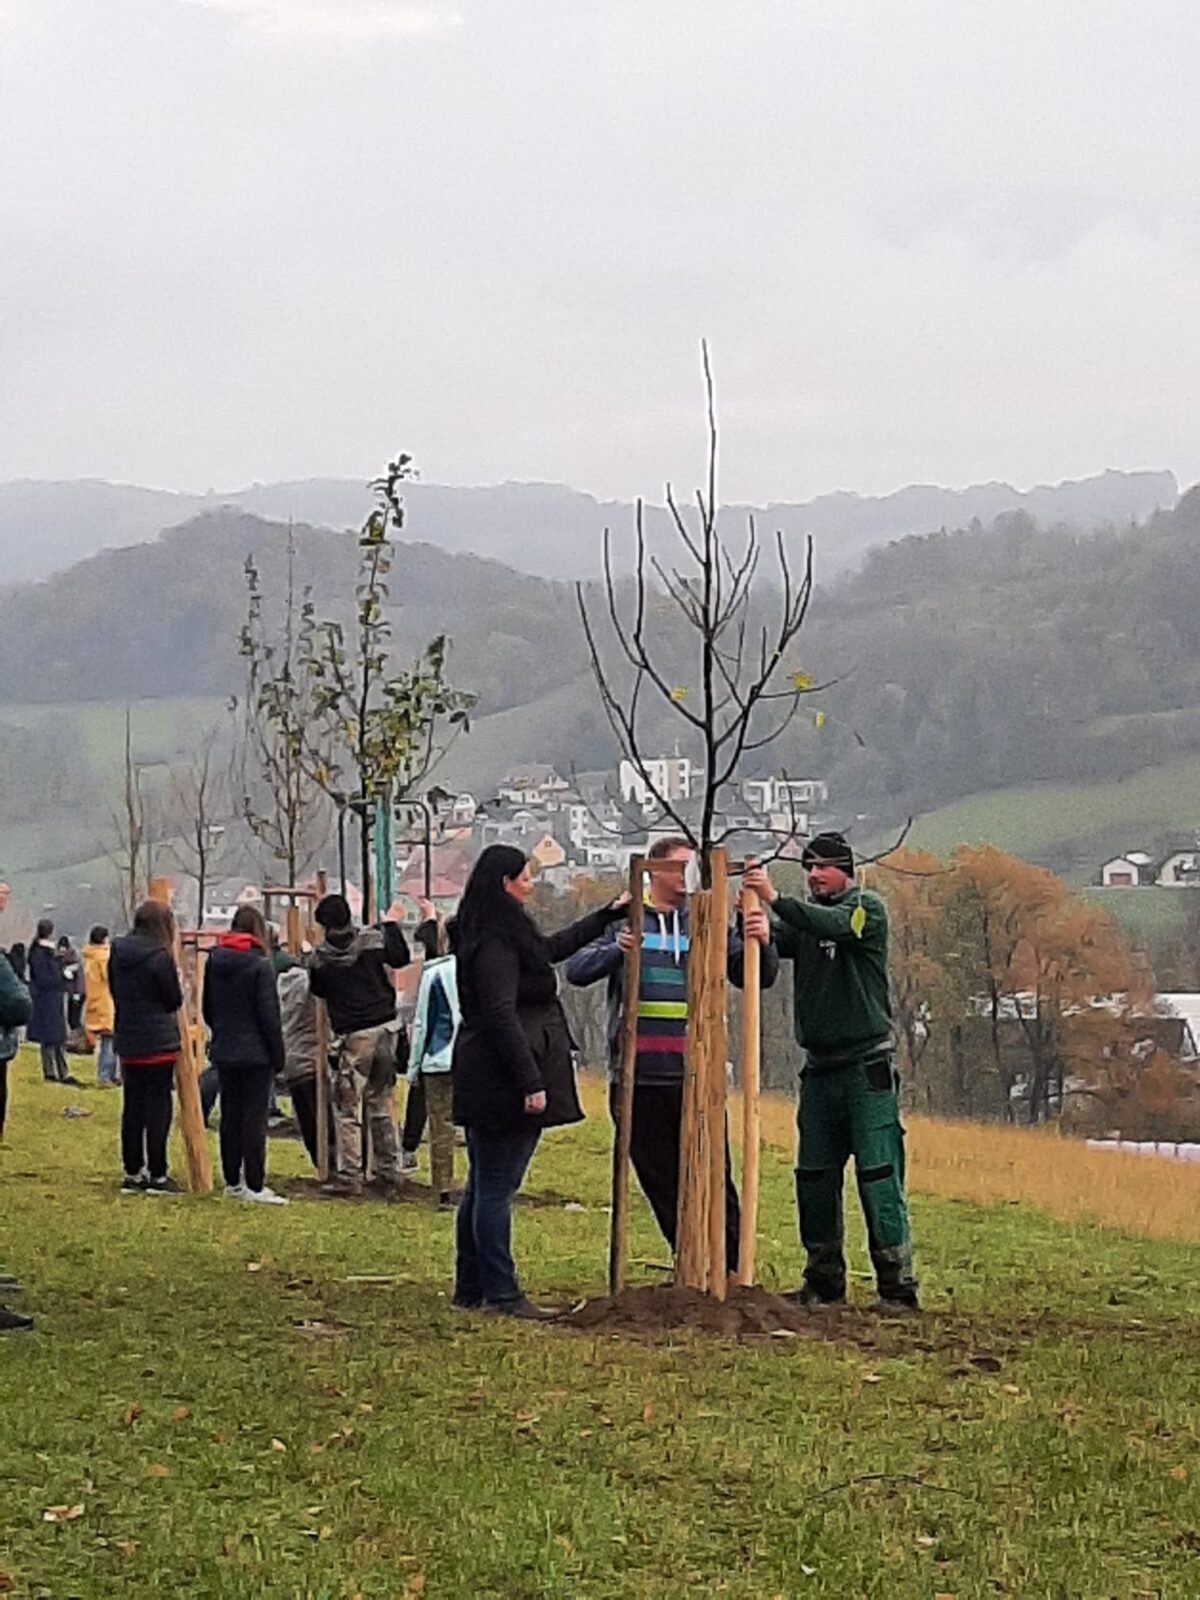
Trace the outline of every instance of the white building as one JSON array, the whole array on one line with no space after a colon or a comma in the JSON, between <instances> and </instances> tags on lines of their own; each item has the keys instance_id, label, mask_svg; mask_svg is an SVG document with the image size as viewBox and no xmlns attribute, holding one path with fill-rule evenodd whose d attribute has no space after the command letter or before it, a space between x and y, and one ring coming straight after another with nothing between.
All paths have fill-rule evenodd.
<instances>
[{"instance_id":1,"label":"white building","mask_svg":"<svg viewBox=\"0 0 1200 1600\"><path fill-rule=\"evenodd\" d=\"M814 807L825 804L828 798L828 788L824 781L812 779L792 779L771 776L744 779L741 786L742 797L751 809L760 814L781 813L805 815Z\"/></svg>"},{"instance_id":2,"label":"white building","mask_svg":"<svg viewBox=\"0 0 1200 1600\"><path fill-rule=\"evenodd\" d=\"M1200 850L1193 849L1186 851L1176 851L1169 855L1159 867L1156 881L1160 886L1171 887L1200 887Z\"/></svg>"},{"instance_id":3,"label":"white building","mask_svg":"<svg viewBox=\"0 0 1200 1600\"><path fill-rule=\"evenodd\" d=\"M676 755L647 758L638 766L626 758L621 760L618 776L621 799L626 803L634 802L647 811L657 809L656 794L669 802L688 801L700 792L704 776L703 769L686 756Z\"/></svg>"},{"instance_id":4,"label":"white building","mask_svg":"<svg viewBox=\"0 0 1200 1600\"><path fill-rule=\"evenodd\" d=\"M1105 863L1101 869L1101 884L1105 887L1129 887L1152 884L1155 876L1153 859L1142 851L1132 851Z\"/></svg>"}]
</instances>

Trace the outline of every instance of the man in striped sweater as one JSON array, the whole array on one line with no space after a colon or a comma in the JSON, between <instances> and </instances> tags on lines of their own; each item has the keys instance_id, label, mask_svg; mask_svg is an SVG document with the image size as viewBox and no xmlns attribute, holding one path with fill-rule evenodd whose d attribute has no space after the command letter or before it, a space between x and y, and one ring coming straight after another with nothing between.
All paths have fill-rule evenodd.
<instances>
[{"instance_id":1,"label":"man in striped sweater","mask_svg":"<svg viewBox=\"0 0 1200 1600\"><path fill-rule=\"evenodd\" d=\"M648 852L652 866L646 903L640 968L637 1049L635 1066L631 1158L637 1178L666 1240L674 1248L677 1221L680 1144L687 1024L688 907L685 878L693 847L681 837L657 840ZM634 937L624 920L566 962L567 979L578 987L607 979L610 1107L615 1117L624 995L625 954ZM772 987L779 967L766 912L759 911L746 918L744 930L731 925L728 932L728 976L740 988L744 971L744 938L755 938L762 946L760 986ZM738 1264L739 1203L727 1157L726 1244L728 1270L734 1272Z\"/></svg>"}]
</instances>

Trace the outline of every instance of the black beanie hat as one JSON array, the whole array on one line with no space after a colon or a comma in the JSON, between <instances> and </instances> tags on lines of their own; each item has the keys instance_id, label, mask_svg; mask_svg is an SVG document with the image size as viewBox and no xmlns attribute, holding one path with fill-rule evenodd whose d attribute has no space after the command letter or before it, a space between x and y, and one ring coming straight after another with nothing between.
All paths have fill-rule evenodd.
<instances>
[{"instance_id":1,"label":"black beanie hat","mask_svg":"<svg viewBox=\"0 0 1200 1600\"><path fill-rule=\"evenodd\" d=\"M840 832L830 831L815 835L804 848L801 859L802 866L807 870L818 864L826 864L839 867L849 876L854 876L855 866L852 848Z\"/></svg>"}]
</instances>

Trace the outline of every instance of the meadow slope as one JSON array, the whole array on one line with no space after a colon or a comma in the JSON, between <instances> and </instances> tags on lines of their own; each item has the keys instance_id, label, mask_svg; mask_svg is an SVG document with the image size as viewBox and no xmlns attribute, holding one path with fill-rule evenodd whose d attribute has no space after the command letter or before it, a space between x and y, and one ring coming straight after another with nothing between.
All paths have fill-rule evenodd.
<instances>
[{"instance_id":1,"label":"meadow slope","mask_svg":"<svg viewBox=\"0 0 1200 1600\"><path fill-rule=\"evenodd\" d=\"M927 1312L918 1322L871 1316L858 1227L852 1226L855 1310L836 1322L817 1316L810 1336L739 1345L680 1332L645 1341L505 1323L446 1306L452 1219L417 1203L352 1206L309 1198L271 1213L212 1199L119 1197L114 1184L117 1095L43 1087L27 1052L17 1064L7 1143L0 1147L0 1255L25 1278L38 1332L0 1342L0 1568L7 1593L45 1597L133 1595L373 1597L762 1597L1194 1596L1200 1535L1200 1358L1196 1234L1200 1174L1131 1158L1094 1156L1043 1136L914 1125L914 1217ZM600 1288L604 1270L609 1132L590 1087L588 1123L543 1142L517 1226L518 1252L531 1292L565 1303ZM798 1274L788 1150L771 1148L764 1161L763 1280L789 1287ZM665 1255L639 1200L632 1219L636 1279L655 1281ZM301 1173L298 1147L273 1141L276 1174ZM788 1107L774 1105L769 1127L787 1141ZM91 1114L65 1121L64 1098ZM1147 1222L1175 1238L1138 1238Z\"/></svg>"}]
</instances>

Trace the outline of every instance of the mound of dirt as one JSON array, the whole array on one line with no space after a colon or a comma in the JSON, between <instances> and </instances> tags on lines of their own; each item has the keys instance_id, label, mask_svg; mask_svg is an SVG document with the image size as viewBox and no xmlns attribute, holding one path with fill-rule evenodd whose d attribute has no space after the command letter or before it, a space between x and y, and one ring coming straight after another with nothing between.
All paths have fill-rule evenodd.
<instances>
[{"instance_id":1,"label":"mound of dirt","mask_svg":"<svg viewBox=\"0 0 1200 1600\"><path fill-rule=\"evenodd\" d=\"M697 1290L670 1285L628 1288L616 1298L604 1297L588 1301L564 1320L564 1325L592 1331L608 1331L646 1337L676 1329L689 1329L735 1339L767 1337L845 1338L862 1331L862 1314L841 1306L815 1310L801 1307L760 1287L731 1287L723 1303Z\"/></svg>"}]
</instances>

